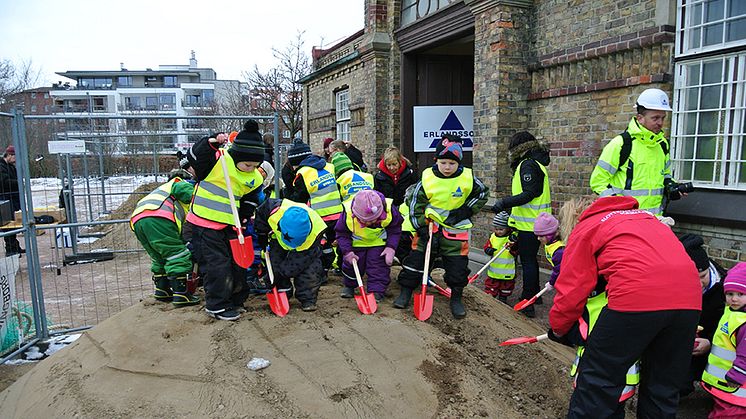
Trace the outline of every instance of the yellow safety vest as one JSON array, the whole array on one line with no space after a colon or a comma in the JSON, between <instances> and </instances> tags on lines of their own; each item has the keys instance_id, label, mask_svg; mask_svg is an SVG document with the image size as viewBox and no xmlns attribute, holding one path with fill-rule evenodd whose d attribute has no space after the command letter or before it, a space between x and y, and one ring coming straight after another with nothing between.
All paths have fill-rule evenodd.
<instances>
[{"instance_id":1,"label":"yellow safety vest","mask_svg":"<svg viewBox=\"0 0 746 419\"><path fill-rule=\"evenodd\" d=\"M560 248L565 246L563 242L560 240L558 240L552 243L551 243L544 246L545 251L545 255L548 261L553 268L554 264L552 260L554 253Z\"/></svg>"},{"instance_id":2,"label":"yellow safety vest","mask_svg":"<svg viewBox=\"0 0 746 419\"><path fill-rule=\"evenodd\" d=\"M599 316L601 311L608 303L606 292L602 292L594 296L588 298L581 323L581 335L587 339ZM640 365L638 360L628 370L626 374L626 384L620 396L620 402L627 400L634 395L636 387L640 381ZM585 349L585 346L578 346L573 364L570 371L570 376L574 377L573 386L575 386L577 380L578 366Z\"/></svg>"},{"instance_id":3,"label":"yellow safety vest","mask_svg":"<svg viewBox=\"0 0 746 419\"><path fill-rule=\"evenodd\" d=\"M448 217L451 211L462 207L471 193L474 180L471 169L467 168L463 168L462 173L458 176L450 178L440 178L435 175L432 168L428 168L423 171L421 183L427 197L428 203L425 209L425 216L435 221L447 231L459 234L473 227L470 219L465 219L452 226L446 225L445 221Z\"/></svg>"},{"instance_id":4,"label":"yellow safety vest","mask_svg":"<svg viewBox=\"0 0 746 419\"><path fill-rule=\"evenodd\" d=\"M515 259L509 252L509 250L505 250L495 261L490 264L487 273L488 277L500 280L513 280L515 276ZM496 252L500 252L509 241L510 237L509 236L499 237L492 233L489 238L490 247L492 247Z\"/></svg>"},{"instance_id":5,"label":"yellow safety vest","mask_svg":"<svg viewBox=\"0 0 746 419\"><path fill-rule=\"evenodd\" d=\"M334 173L334 167L331 163L326 163L325 168L318 170L312 167L306 166L301 167L296 171L302 178L310 198L310 207L316 211L322 218L331 215L341 213L343 209L339 192Z\"/></svg>"},{"instance_id":6,"label":"yellow safety vest","mask_svg":"<svg viewBox=\"0 0 746 419\"><path fill-rule=\"evenodd\" d=\"M181 231L182 224L185 218L187 206L176 199L171 195L173 184L182 180L177 177L168 182L163 184L140 200L138 202L135 209L132 214L130 220L131 229L134 230L134 224L140 219L146 217L156 217L165 218L175 223L179 231ZM146 214L145 211L151 211Z\"/></svg>"},{"instance_id":7,"label":"yellow safety vest","mask_svg":"<svg viewBox=\"0 0 746 419\"><path fill-rule=\"evenodd\" d=\"M551 204L551 199L549 185L549 179L547 170L541 163L537 163L544 175L542 194L523 205L512 208L508 223L512 227L521 231L528 231L533 232L534 223L540 212L552 213ZM519 164L515 171L512 182L512 195L517 195L523 192L522 188L520 172L521 166L527 160L523 160Z\"/></svg>"},{"instance_id":8,"label":"yellow safety vest","mask_svg":"<svg viewBox=\"0 0 746 419\"><path fill-rule=\"evenodd\" d=\"M361 172L354 170L348 170L338 176L336 180L339 187L340 196L343 203L347 201L360 191L365 190L372 190L374 186L374 178L372 174Z\"/></svg>"},{"instance_id":9,"label":"yellow safety vest","mask_svg":"<svg viewBox=\"0 0 746 419\"><path fill-rule=\"evenodd\" d=\"M272 212L268 218L268 222L274 234L280 234L278 225L280 220L286 211L292 207L298 207L307 212L311 221L311 231L306 239L301 245L296 248L289 246L282 240L276 239L282 248L289 251L303 251L309 249L314 243L320 234L324 232L327 227L326 224L319 214L312 210L310 210L308 206L285 199L283 199L280 205Z\"/></svg>"},{"instance_id":10,"label":"yellow safety vest","mask_svg":"<svg viewBox=\"0 0 746 419\"><path fill-rule=\"evenodd\" d=\"M351 205L353 200L349 200L343 204L345 209L346 223L347 228L351 231L352 247L370 247L385 246L387 238L387 234L386 227L392 222L392 212L391 210L393 203L392 199L386 198L386 217L381 223L381 227L361 227L359 223L355 219L352 213Z\"/></svg>"},{"instance_id":11,"label":"yellow safety vest","mask_svg":"<svg viewBox=\"0 0 746 419\"><path fill-rule=\"evenodd\" d=\"M413 226L409 217L409 206L407 202L404 202L399 205L399 211L403 218L402 231L414 233L417 230Z\"/></svg>"},{"instance_id":12,"label":"yellow safety vest","mask_svg":"<svg viewBox=\"0 0 746 419\"><path fill-rule=\"evenodd\" d=\"M614 195L633 196L639 203L639 208L649 211L655 215L662 214L662 205L664 190L663 186L665 179L671 179L671 164L669 155L662 150L661 143L665 144L667 150L668 144L663 132L656 134L639 125L633 116L626 130L632 138L632 145L629 156L621 168L619 167L621 150L624 142L622 135L616 136L605 146L591 175L590 182L591 189L601 197Z\"/></svg>"},{"instance_id":13,"label":"yellow safety vest","mask_svg":"<svg viewBox=\"0 0 746 419\"><path fill-rule=\"evenodd\" d=\"M721 318L712 340L712 345L708 359L708 363L702 376L702 381L706 384L702 387L714 396L729 403L739 406L746 406L746 388L731 386L726 380L726 373L733 367L733 363L736 358L737 337L735 332L746 323L746 313L738 311L733 311L726 305L723 316Z\"/></svg>"},{"instance_id":14,"label":"yellow safety vest","mask_svg":"<svg viewBox=\"0 0 746 419\"><path fill-rule=\"evenodd\" d=\"M229 197L220 160L218 160L206 177L198 183L195 192L190 209L192 213L204 219L228 225L233 225L234 221L231 209ZM236 168L233 160L229 153L221 154L220 159L225 159L229 174L234 197L237 206L241 197L262 186L263 178L259 171L246 172L240 171Z\"/></svg>"}]
</instances>

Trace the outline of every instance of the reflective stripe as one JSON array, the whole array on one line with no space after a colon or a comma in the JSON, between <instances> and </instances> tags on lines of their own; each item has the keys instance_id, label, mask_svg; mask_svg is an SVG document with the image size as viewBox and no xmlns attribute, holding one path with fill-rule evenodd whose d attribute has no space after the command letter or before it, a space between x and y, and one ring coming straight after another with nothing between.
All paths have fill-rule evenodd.
<instances>
[{"instance_id":1,"label":"reflective stripe","mask_svg":"<svg viewBox=\"0 0 746 419\"><path fill-rule=\"evenodd\" d=\"M602 197L607 197L615 195L617 193L614 189L616 188L608 188L600 193L599 196Z\"/></svg>"},{"instance_id":2,"label":"reflective stripe","mask_svg":"<svg viewBox=\"0 0 746 419\"><path fill-rule=\"evenodd\" d=\"M533 205L529 203L529 204L520 205L522 206L520 207L527 208L528 208L536 210L541 210L551 208L551 204L547 203L548 204Z\"/></svg>"},{"instance_id":3,"label":"reflective stripe","mask_svg":"<svg viewBox=\"0 0 746 419\"><path fill-rule=\"evenodd\" d=\"M534 223L536 219L536 218L523 217L510 215L510 219L514 219L516 221L523 222Z\"/></svg>"},{"instance_id":4,"label":"reflective stripe","mask_svg":"<svg viewBox=\"0 0 746 419\"><path fill-rule=\"evenodd\" d=\"M310 206L315 210L330 208L334 207L339 206L339 202L335 200L329 200L327 201L322 201L320 202L316 201L316 202L312 201Z\"/></svg>"},{"instance_id":5,"label":"reflective stripe","mask_svg":"<svg viewBox=\"0 0 746 419\"><path fill-rule=\"evenodd\" d=\"M137 206L138 208L142 206L149 205L155 205L159 206L163 204L164 200L148 199L146 200L139 201Z\"/></svg>"},{"instance_id":6,"label":"reflective stripe","mask_svg":"<svg viewBox=\"0 0 746 419\"><path fill-rule=\"evenodd\" d=\"M616 174L617 168L606 162L602 160L598 160L597 165L599 167L605 170L611 174L612 175Z\"/></svg>"},{"instance_id":7,"label":"reflective stripe","mask_svg":"<svg viewBox=\"0 0 746 419\"><path fill-rule=\"evenodd\" d=\"M161 196L165 198L171 195L167 192L159 189L156 189L149 194L152 195L156 195Z\"/></svg>"},{"instance_id":8,"label":"reflective stripe","mask_svg":"<svg viewBox=\"0 0 746 419\"><path fill-rule=\"evenodd\" d=\"M193 206L199 206L215 211L232 215L232 210L230 204L222 203L208 199L199 195L194 195Z\"/></svg>"},{"instance_id":9,"label":"reflective stripe","mask_svg":"<svg viewBox=\"0 0 746 419\"><path fill-rule=\"evenodd\" d=\"M723 381L726 381L726 376L727 372L726 370L714 365L708 363L708 364L705 369L706 372L710 374Z\"/></svg>"},{"instance_id":10,"label":"reflective stripe","mask_svg":"<svg viewBox=\"0 0 746 419\"><path fill-rule=\"evenodd\" d=\"M488 270L489 272L497 274L511 275L514 274L514 270L508 269L503 269L493 268L491 265Z\"/></svg>"},{"instance_id":11,"label":"reflective stripe","mask_svg":"<svg viewBox=\"0 0 746 419\"><path fill-rule=\"evenodd\" d=\"M727 361L735 361L736 357L736 352L728 350L728 349L717 346L712 346L710 351L710 355L711 354Z\"/></svg>"},{"instance_id":12,"label":"reflective stripe","mask_svg":"<svg viewBox=\"0 0 746 419\"><path fill-rule=\"evenodd\" d=\"M205 181L204 180L199 183L199 187L212 194L218 196L222 198L229 199L229 196L227 191L221 187ZM241 197L237 197L233 196L235 201L239 201Z\"/></svg>"},{"instance_id":13,"label":"reflective stripe","mask_svg":"<svg viewBox=\"0 0 746 419\"><path fill-rule=\"evenodd\" d=\"M169 261L177 259L189 254L190 253L188 249L185 248L182 252L179 252L178 254L165 258Z\"/></svg>"}]
</instances>

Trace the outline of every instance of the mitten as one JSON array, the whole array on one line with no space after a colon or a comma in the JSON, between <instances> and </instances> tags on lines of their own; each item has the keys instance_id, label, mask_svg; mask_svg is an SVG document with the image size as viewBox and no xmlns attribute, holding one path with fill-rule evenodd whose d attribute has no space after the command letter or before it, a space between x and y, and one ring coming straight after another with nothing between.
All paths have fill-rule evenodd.
<instances>
[{"instance_id":1,"label":"mitten","mask_svg":"<svg viewBox=\"0 0 746 419\"><path fill-rule=\"evenodd\" d=\"M484 249L485 254L491 257L493 256L496 250L496 249L492 247L488 247Z\"/></svg>"},{"instance_id":2,"label":"mitten","mask_svg":"<svg viewBox=\"0 0 746 419\"><path fill-rule=\"evenodd\" d=\"M359 258L354 252L347 252L343 257L343 261L349 265L353 265L353 261L356 262L360 259Z\"/></svg>"},{"instance_id":3,"label":"mitten","mask_svg":"<svg viewBox=\"0 0 746 419\"><path fill-rule=\"evenodd\" d=\"M387 265L390 266L392 265L395 254L395 249L388 247L386 247L382 252L380 255L384 258Z\"/></svg>"}]
</instances>

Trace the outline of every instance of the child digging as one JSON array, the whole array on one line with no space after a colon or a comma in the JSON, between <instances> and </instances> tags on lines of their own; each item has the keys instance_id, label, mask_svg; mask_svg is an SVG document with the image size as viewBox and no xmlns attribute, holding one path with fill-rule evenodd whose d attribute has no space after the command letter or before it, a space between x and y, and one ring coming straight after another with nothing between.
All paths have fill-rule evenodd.
<instances>
[{"instance_id":1,"label":"child digging","mask_svg":"<svg viewBox=\"0 0 746 419\"><path fill-rule=\"evenodd\" d=\"M504 210L494 216L492 221L493 231L484 247L485 254L492 258L496 252L502 252L501 256L493 261L488 269L485 281L485 292L502 302L507 304L507 299L513 292L515 285L515 255L517 252L512 249L512 244L515 240L514 230L508 225L509 213ZM506 246L510 249L503 251Z\"/></svg>"},{"instance_id":2,"label":"child digging","mask_svg":"<svg viewBox=\"0 0 746 419\"><path fill-rule=\"evenodd\" d=\"M534 224L534 233L539 241L544 247L546 259L552 267L552 270L549 281L549 285L553 288L558 276L559 276L562 257L564 252L565 244L561 241L558 233L559 221L552 215L544 212L540 212ZM537 304L541 298L537 299Z\"/></svg>"},{"instance_id":3,"label":"child digging","mask_svg":"<svg viewBox=\"0 0 746 419\"><path fill-rule=\"evenodd\" d=\"M466 317L466 310L462 302L463 289L468 283L468 267L469 235L472 225L470 217L481 209L487 201L488 188L474 176L471 170L461 165L463 154L460 137L446 133L436 147L436 164L424 170L421 181L416 185L413 198L410 204L410 220L416 232L413 242L413 250L403 262L403 268L398 276L401 292L394 302L394 307L402 309L407 307L411 301L414 288L421 284L424 265L425 249L429 239L428 222L434 223L431 259L440 254L445 268L444 282L451 288L450 310L455 318L460 319Z\"/></svg>"},{"instance_id":4,"label":"child digging","mask_svg":"<svg viewBox=\"0 0 746 419\"><path fill-rule=\"evenodd\" d=\"M390 270L401 233L402 218L391 199L387 199L379 192L371 190L364 190L359 192L349 201L344 204L344 211L336 226L336 235L340 252L343 256L342 272L343 276L342 298L353 298L356 282L353 261L357 262L361 275L368 274L367 291L374 294L376 301L381 302L390 281Z\"/></svg>"},{"instance_id":5,"label":"child digging","mask_svg":"<svg viewBox=\"0 0 746 419\"><path fill-rule=\"evenodd\" d=\"M171 302L176 307L196 305L201 300L187 291L187 279L192 270L192 256L181 236L181 231L185 216L194 188L192 184L177 177L159 187L139 201L130 219L130 225L137 238L151 258L151 269L155 286L154 298L158 301Z\"/></svg>"},{"instance_id":6,"label":"child digging","mask_svg":"<svg viewBox=\"0 0 746 419\"><path fill-rule=\"evenodd\" d=\"M729 271L723 283L726 301L725 310L713 337L712 346L708 359L708 364L702 376L702 387L708 392L714 396L714 404L708 418L741 418L746 417L746 365L746 330L743 326L746 322L746 262L740 262Z\"/></svg>"}]
</instances>

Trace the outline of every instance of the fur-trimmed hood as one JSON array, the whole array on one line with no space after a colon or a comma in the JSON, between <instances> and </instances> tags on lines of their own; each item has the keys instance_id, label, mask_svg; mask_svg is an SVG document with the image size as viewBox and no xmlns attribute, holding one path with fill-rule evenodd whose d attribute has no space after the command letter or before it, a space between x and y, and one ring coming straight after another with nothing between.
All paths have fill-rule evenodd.
<instances>
[{"instance_id":1,"label":"fur-trimmed hood","mask_svg":"<svg viewBox=\"0 0 746 419\"><path fill-rule=\"evenodd\" d=\"M515 169L521 161L527 158L533 158L544 166L548 165L550 161L549 154L549 143L543 140L535 140L531 141L528 141L518 145L508 151L509 158L511 163L511 167L515 170Z\"/></svg>"}]
</instances>

